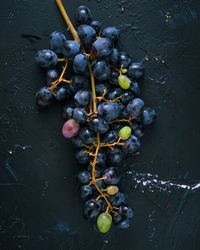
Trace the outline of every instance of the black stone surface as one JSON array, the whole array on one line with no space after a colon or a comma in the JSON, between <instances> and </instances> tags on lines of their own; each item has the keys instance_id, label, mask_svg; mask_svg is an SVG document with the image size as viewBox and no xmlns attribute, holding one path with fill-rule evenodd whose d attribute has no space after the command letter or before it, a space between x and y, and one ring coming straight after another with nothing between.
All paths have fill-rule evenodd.
<instances>
[{"instance_id":1,"label":"black stone surface","mask_svg":"<svg viewBox=\"0 0 200 250\"><path fill-rule=\"evenodd\" d=\"M143 138L141 155L124 163L124 174L121 187L129 196L129 204L135 208L135 218L130 229L126 231L118 231L113 227L107 235L99 234L82 216L82 205L75 176L80 168L75 159L71 143L62 137L61 132L63 121L61 117L62 105L55 105L44 111L39 110L35 104L34 96L36 91L45 84L43 71L35 65L34 56L37 50L48 47L48 35L55 30L62 31L71 38L54 0L10 0L0 2L1 37L0 42L0 63L1 67L0 88L0 159L0 250L27 249L67 249L71 249L154 250L200 250L200 203L199 199L200 167L199 147L200 135L199 100L200 96L199 71L200 66L199 59L200 32L199 25L199 0L137 0L133 1L101 0L82 1L62 0L73 21L75 9L81 4L87 6L93 11L94 19L102 21L103 27L114 25L121 29L120 48L130 53L135 61L148 56L149 60L146 64L147 72L142 88L142 95L146 103L157 110L158 118L153 127L147 130Z\"/></svg>"}]
</instances>

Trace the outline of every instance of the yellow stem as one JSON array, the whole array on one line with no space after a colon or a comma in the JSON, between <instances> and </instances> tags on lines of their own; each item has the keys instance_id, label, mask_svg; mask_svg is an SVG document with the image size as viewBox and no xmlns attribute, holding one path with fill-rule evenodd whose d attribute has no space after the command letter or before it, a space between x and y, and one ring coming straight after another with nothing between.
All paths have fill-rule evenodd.
<instances>
[{"instance_id":1,"label":"yellow stem","mask_svg":"<svg viewBox=\"0 0 200 250\"><path fill-rule=\"evenodd\" d=\"M88 67L90 72L91 81L91 85L93 97L93 112L96 113L97 112L96 99L96 94L95 85L95 81L93 73L91 69L91 65L89 61L88 63Z\"/></svg>"},{"instance_id":2,"label":"yellow stem","mask_svg":"<svg viewBox=\"0 0 200 250\"><path fill-rule=\"evenodd\" d=\"M68 26L71 33L74 38L75 41L79 43L81 43L80 39L75 29L68 16L65 10L61 0L56 0L56 2L63 16L63 18L64 18L67 25Z\"/></svg>"}]
</instances>

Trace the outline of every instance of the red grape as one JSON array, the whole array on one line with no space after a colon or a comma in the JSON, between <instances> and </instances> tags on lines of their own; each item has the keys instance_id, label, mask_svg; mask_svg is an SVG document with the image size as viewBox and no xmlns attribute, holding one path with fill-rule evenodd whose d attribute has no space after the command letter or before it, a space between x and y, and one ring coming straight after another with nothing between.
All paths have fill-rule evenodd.
<instances>
[{"instance_id":1,"label":"red grape","mask_svg":"<svg viewBox=\"0 0 200 250\"><path fill-rule=\"evenodd\" d=\"M79 133L80 127L79 123L78 123L74 120L73 119L69 119L69 120L65 122L62 129L62 133L65 138L70 138L74 137Z\"/></svg>"}]
</instances>

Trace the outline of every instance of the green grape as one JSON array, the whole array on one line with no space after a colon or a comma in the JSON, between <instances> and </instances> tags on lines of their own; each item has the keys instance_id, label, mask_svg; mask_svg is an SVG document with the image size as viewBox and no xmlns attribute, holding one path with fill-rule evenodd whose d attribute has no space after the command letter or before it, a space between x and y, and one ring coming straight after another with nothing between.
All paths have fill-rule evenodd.
<instances>
[{"instance_id":1,"label":"green grape","mask_svg":"<svg viewBox=\"0 0 200 250\"><path fill-rule=\"evenodd\" d=\"M127 73L127 69L122 69L122 74L126 74Z\"/></svg>"},{"instance_id":2,"label":"green grape","mask_svg":"<svg viewBox=\"0 0 200 250\"><path fill-rule=\"evenodd\" d=\"M105 233L108 232L112 224L112 216L108 213L104 212L106 213L102 213L98 216L97 221L97 226L99 230L101 233Z\"/></svg>"},{"instance_id":3,"label":"green grape","mask_svg":"<svg viewBox=\"0 0 200 250\"><path fill-rule=\"evenodd\" d=\"M118 78L118 82L121 88L124 89L128 89L130 86L130 82L129 78L125 75L120 75Z\"/></svg>"},{"instance_id":4,"label":"green grape","mask_svg":"<svg viewBox=\"0 0 200 250\"><path fill-rule=\"evenodd\" d=\"M130 127L128 126L124 126L124 127L120 129L119 133L119 137L124 140L126 140L131 136L131 132L132 132Z\"/></svg>"}]
</instances>

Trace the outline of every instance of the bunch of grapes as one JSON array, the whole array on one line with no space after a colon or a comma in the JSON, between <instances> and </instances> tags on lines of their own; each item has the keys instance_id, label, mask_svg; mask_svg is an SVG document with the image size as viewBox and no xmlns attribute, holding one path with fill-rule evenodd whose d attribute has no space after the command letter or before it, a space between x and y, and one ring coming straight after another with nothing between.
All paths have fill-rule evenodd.
<instances>
[{"instance_id":1,"label":"bunch of grapes","mask_svg":"<svg viewBox=\"0 0 200 250\"><path fill-rule=\"evenodd\" d=\"M111 226L112 222L119 228L124 229L130 227L130 220L134 214L134 210L127 205L127 196L119 190L120 174L122 170L122 161L126 159L129 155L134 155L138 154L140 146L140 139L144 134L144 127L151 124L156 117L156 113L154 109L145 106L143 100L138 97L140 90L140 83L143 78L145 69L141 62L132 62L131 58L126 52L117 50L117 44L120 34L119 28L113 27L109 27L102 29L99 21L92 20L92 14L88 7L84 6L79 6L76 11L75 18L78 26L76 30L72 24L60 0L56 0L63 16L75 40L67 40L63 33L55 31L50 35L50 49L46 49L38 51L36 57L36 61L40 67L47 69L46 76L47 85L39 90L36 94L36 103L42 107L48 107L54 100L61 101L71 100L71 104L65 105L63 114L65 121L62 129L62 133L65 138L71 138L71 142L77 150L75 157L80 164L84 165L85 170L78 173L77 177L82 186L80 188L80 195L84 202L84 216L89 220L96 223L100 232L104 233L108 231ZM66 73L70 66L74 74L70 80L66 79ZM60 75L56 68L58 63L64 64Z\"/></svg>"}]
</instances>

